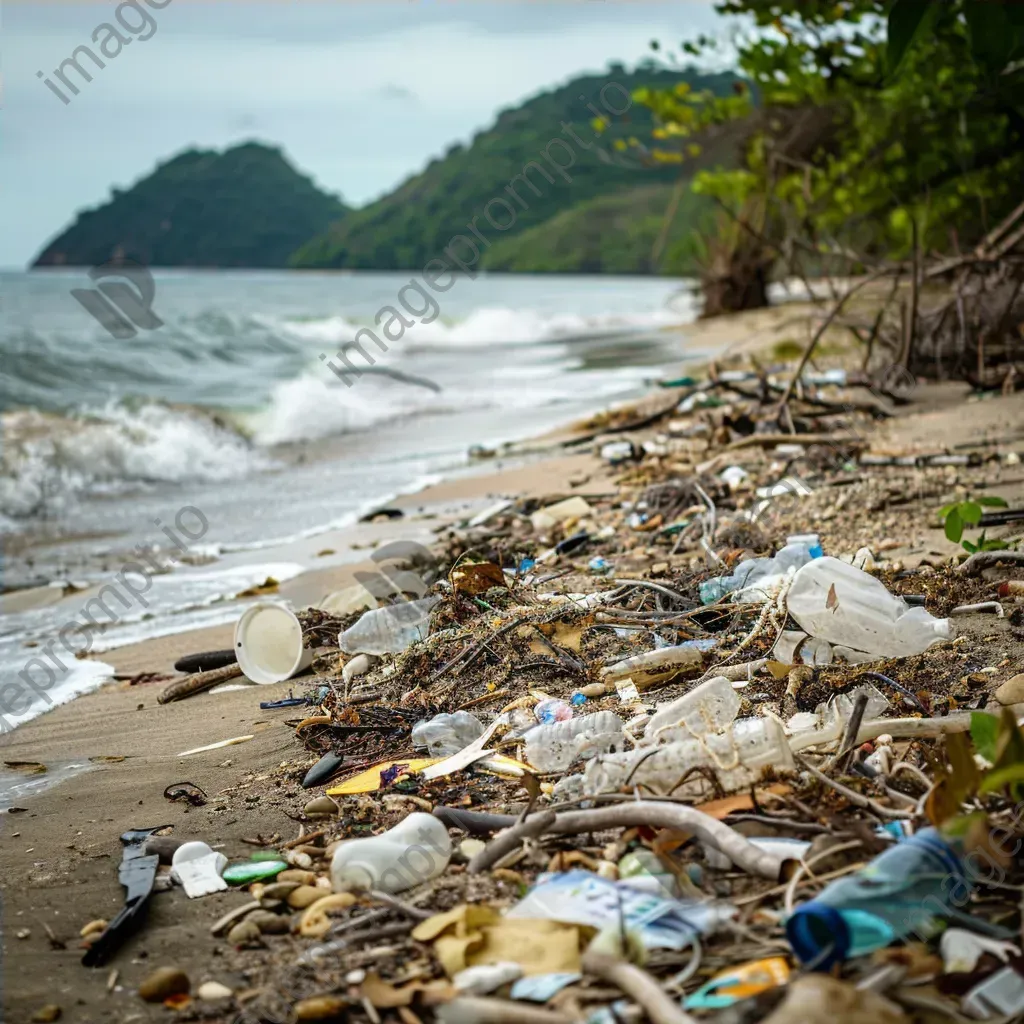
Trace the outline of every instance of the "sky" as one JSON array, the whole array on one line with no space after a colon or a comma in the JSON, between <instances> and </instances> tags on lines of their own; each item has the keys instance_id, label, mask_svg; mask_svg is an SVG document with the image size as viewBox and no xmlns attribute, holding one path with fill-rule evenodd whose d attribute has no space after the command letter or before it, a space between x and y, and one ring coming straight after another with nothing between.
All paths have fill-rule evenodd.
<instances>
[{"instance_id":1,"label":"sky","mask_svg":"<svg viewBox=\"0 0 1024 1024\"><path fill-rule=\"evenodd\" d=\"M83 209L105 202L112 186L125 188L189 145L218 149L251 138L281 146L298 168L354 206L384 194L457 141L466 142L501 110L579 73L603 70L610 61L631 65L650 54L649 41L655 37L665 45L721 28L709 0L530 0L153 0L150 28L129 8L121 16L137 33L66 105L36 75L49 75L79 46L89 44L98 25L115 20L118 2L9 0L3 5L4 85L0 156L4 232L0 233L0 268L23 267Z\"/></svg>"}]
</instances>

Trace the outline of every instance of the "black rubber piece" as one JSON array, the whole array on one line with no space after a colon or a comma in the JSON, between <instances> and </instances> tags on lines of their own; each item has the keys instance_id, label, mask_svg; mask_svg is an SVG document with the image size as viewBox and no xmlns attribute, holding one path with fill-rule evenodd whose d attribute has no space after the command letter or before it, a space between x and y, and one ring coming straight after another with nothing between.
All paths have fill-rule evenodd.
<instances>
[{"instance_id":1,"label":"black rubber piece","mask_svg":"<svg viewBox=\"0 0 1024 1024\"><path fill-rule=\"evenodd\" d=\"M308 789L328 780L334 775L343 763L343 758L333 753L328 753L309 769L302 782L302 787Z\"/></svg>"},{"instance_id":2,"label":"black rubber piece","mask_svg":"<svg viewBox=\"0 0 1024 1024\"><path fill-rule=\"evenodd\" d=\"M237 662L237 657L234 649L221 650L202 652L186 655L178 659L174 665L176 671L190 674L208 671L228 666Z\"/></svg>"},{"instance_id":3,"label":"black rubber piece","mask_svg":"<svg viewBox=\"0 0 1024 1024\"><path fill-rule=\"evenodd\" d=\"M492 833L501 829L514 825L518 819L515 815L505 815L470 811L442 806L435 806L432 814L448 827L458 828L475 835Z\"/></svg>"}]
</instances>

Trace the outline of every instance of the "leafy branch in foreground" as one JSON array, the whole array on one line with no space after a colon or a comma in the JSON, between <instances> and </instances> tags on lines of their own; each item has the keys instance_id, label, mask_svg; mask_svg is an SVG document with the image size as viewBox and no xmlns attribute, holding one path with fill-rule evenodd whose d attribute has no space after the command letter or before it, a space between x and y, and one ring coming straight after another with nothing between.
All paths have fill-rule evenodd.
<instances>
[{"instance_id":1,"label":"leafy branch in foreground","mask_svg":"<svg viewBox=\"0 0 1024 1024\"><path fill-rule=\"evenodd\" d=\"M943 520L945 535L952 543L960 543L963 548L970 553L981 551L997 550L1007 547L1005 541L986 538L984 529L976 542L962 539L966 525L976 526L980 523L983 513L983 507L1007 507L1007 503L1003 498L996 496L981 496L947 504L939 510L939 517Z\"/></svg>"}]
</instances>

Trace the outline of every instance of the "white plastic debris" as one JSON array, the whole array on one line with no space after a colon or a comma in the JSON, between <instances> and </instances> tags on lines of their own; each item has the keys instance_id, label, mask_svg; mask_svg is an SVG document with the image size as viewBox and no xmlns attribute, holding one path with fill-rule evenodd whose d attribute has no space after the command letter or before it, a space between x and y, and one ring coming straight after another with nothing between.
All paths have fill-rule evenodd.
<instances>
[{"instance_id":1,"label":"white plastic debris","mask_svg":"<svg viewBox=\"0 0 1024 1024\"><path fill-rule=\"evenodd\" d=\"M220 875L229 862L224 854L215 851L206 843L200 841L186 842L173 853L171 875L176 882L181 884L189 898L195 898L226 890L228 886Z\"/></svg>"}]
</instances>

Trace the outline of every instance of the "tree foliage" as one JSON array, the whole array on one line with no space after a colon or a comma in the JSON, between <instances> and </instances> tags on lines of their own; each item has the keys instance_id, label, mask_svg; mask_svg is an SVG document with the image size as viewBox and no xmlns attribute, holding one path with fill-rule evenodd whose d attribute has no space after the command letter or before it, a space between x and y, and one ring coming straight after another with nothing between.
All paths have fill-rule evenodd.
<instances>
[{"instance_id":1,"label":"tree foliage","mask_svg":"<svg viewBox=\"0 0 1024 1024\"><path fill-rule=\"evenodd\" d=\"M911 251L915 233L926 251L947 251L974 242L1018 201L1024 162L1024 5L974 0L722 0L717 10L735 18L734 46L750 92L725 98L662 89L638 94L659 121L649 145L664 152L657 158L686 161L691 138L709 126L744 117L752 126L743 167L702 173L695 176L693 188L713 197L736 216L753 195L768 196L775 212L762 226L775 244L795 229L821 252L901 257ZM683 49L706 56L723 50L723 43L703 38Z\"/></svg>"}]
</instances>

